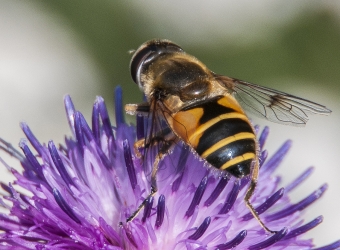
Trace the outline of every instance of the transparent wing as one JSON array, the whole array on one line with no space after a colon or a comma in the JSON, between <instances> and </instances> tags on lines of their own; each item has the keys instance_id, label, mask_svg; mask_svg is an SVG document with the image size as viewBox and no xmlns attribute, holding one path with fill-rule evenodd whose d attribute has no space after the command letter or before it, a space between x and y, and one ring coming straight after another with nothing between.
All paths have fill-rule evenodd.
<instances>
[{"instance_id":1,"label":"transparent wing","mask_svg":"<svg viewBox=\"0 0 340 250\"><path fill-rule=\"evenodd\" d=\"M157 167L157 172L161 171L161 176L168 176L167 172L171 171L171 168L168 168L168 164L175 165L172 161L172 157L165 157L160 161L159 165L155 166L154 163L157 156L160 153L165 156L170 155L176 143L174 140L174 135L167 123L163 113L168 111L165 108L162 103L156 100L152 100L150 104L146 103L135 105L128 105L129 112L139 115L141 119L140 122L143 123L143 130L144 130L142 138L137 138L142 141L139 151L142 155L143 166L145 174L148 180L152 183L152 172L155 170L154 167ZM134 108L133 112L129 111ZM164 171L165 168L168 171Z\"/></svg>"},{"instance_id":2,"label":"transparent wing","mask_svg":"<svg viewBox=\"0 0 340 250\"><path fill-rule=\"evenodd\" d=\"M297 126L304 126L308 120L310 114L322 114L326 115L332 112L324 106L308 100L301 98L279 91L250 83L240 80L224 76L217 75L216 78L222 86L229 90L235 97L242 106L242 107L256 115L263 117L271 121L278 123Z\"/></svg>"}]
</instances>

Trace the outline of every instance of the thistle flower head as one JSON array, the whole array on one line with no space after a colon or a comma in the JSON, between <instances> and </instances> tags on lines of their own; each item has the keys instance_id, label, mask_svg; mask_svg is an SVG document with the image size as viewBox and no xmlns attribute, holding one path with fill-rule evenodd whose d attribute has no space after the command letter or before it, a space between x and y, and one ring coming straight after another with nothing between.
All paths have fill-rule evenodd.
<instances>
[{"instance_id":1,"label":"thistle flower head","mask_svg":"<svg viewBox=\"0 0 340 250\"><path fill-rule=\"evenodd\" d=\"M76 110L69 96L65 96L65 106L68 120L73 136L66 139L64 145L55 145L52 140L45 145L40 143L24 122L21 126L29 142L23 139L20 143L21 153L1 139L1 148L17 158L23 167L23 172L19 173L2 161L15 177L15 184L27 190L29 194L20 193L10 184L0 184L7 193L1 200L1 205L9 210L9 214L0 214L1 220L0 249L198 249L304 249L309 249L314 246L311 239L303 239L304 234L322 222L322 215L309 222L304 222L301 215L306 208L319 198L327 190L327 185L323 185L295 204L289 200L289 193L312 173L313 169L309 168L285 188L280 187L280 178L273 174L291 146L291 141L287 141L268 161L265 149L261 154L261 168L258 187L252 199L257 211L268 227L279 232L271 235L265 232L249 212L243 200L249 182L248 178L238 179L220 176L212 171L184 145L177 145L172 154L161 161L158 177L158 193L146 201L143 210L131 221L126 224L126 219L135 211L150 191L150 183L148 174L143 167L144 161L134 155L132 148L136 137L141 139L144 135L143 118L137 116L137 128L125 123L122 108L122 97L121 88L116 88L116 125L112 126L104 101L101 97L96 98L93 108L91 127L85 120L82 114ZM261 151L269 132L266 127L259 136ZM319 249L335 249L340 247L340 240L336 242Z\"/></svg>"}]
</instances>

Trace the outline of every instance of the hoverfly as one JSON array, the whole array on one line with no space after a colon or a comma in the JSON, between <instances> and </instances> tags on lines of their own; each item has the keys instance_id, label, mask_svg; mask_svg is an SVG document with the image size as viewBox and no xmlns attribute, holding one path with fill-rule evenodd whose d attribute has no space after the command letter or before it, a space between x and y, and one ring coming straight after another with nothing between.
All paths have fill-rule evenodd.
<instances>
[{"instance_id":1,"label":"hoverfly","mask_svg":"<svg viewBox=\"0 0 340 250\"><path fill-rule=\"evenodd\" d=\"M130 68L132 79L145 94L147 102L140 104L128 104L125 108L128 114L151 116L152 127L145 138L137 141L134 146L136 154L141 157L139 150L162 141L161 145L154 161L151 173L151 192L133 214L126 221L132 221L144 206L148 198L154 196L157 191L157 173L161 159L168 153L175 143L181 140L213 167L222 172L226 172L238 178L250 175L250 184L244 198L246 204L253 215L266 231L273 233L262 221L250 202L256 186L259 172L259 148L253 127L243 109L244 108L271 121L283 124L301 126L305 125L310 114L328 114L332 111L322 105L285 93L229 77L216 74L208 69L205 65L193 56L188 54L178 45L168 40L151 40L141 45L135 52L130 63ZM159 119L165 121L166 128L155 124Z\"/></svg>"}]
</instances>

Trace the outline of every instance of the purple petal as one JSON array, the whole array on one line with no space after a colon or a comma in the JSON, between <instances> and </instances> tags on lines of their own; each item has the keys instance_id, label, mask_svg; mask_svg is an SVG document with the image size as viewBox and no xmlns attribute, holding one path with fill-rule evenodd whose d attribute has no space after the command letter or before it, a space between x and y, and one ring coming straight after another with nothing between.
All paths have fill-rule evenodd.
<instances>
[{"instance_id":1,"label":"purple petal","mask_svg":"<svg viewBox=\"0 0 340 250\"><path fill-rule=\"evenodd\" d=\"M136 117L136 128L137 140L139 140L145 137L144 119L144 116L138 115Z\"/></svg>"},{"instance_id":2,"label":"purple petal","mask_svg":"<svg viewBox=\"0 0 340 250\"><path fill-rule=\"evenodd\" d=\"M234 185L227 198L224 205L221 209L218 214L223 214L228 213L234 204L239 193L240 189L240 180L235 180Z\"/></svg>"},{"instance_id":3,"label":"purple petal","mask_svg":"<svg viewBox=\"0 0 340 250\"><path fill-rule=\"evenodd\" d=\"M84 150L85 144L83 132L81 119L82 117L80 113L78 112L77 111L74 115L75 122L74 120L75 126L75 134L78 146L82 155L84 154Z\"/></svg>"},{"instance_id":4,"label":"purple petal","mask_svg":"<svg viewBox=\"0 0 340 250\"><path fill-rule=\"evenodd\" d=\"M130 148L128 141L129 140L125 140L123 141L124 155L125 163L127 171L131 185L132 189L136 189L135 188L137 184L137 179L135 171L135 168L133 164Z\"/></svg>"},{"instance_id":5,"label":"purple petal","mask_svg":"<svg viewBox=\"0 0 340 250\"><path fill-rule=\"evenodd\" d=\"M260 148L261 152L262 151L266 141L269 134L269 127L265 126L258 140Z\"/></svg>"},{"instance_id":6,"label":"purple petal","mask_svg":"<svg viewBox=\"0 0 340 250\"><path fill-rule=\"evenodd\" d=\"M116 123L118 127L121 124L125 124L125 121L123 111L123 103L122 98L123 100L122 93L122 88L119 86L118 85L115 89L115 99L114 97L115 105L115 111Z\"/></svg>"},{"instance_id":7,"label":"purple petal","mask_svg":"<svg viewBox=\"0 0 340 250\"><path fill-rule=\"evenodd\" d=\"M288 231L287 228L285 228L280 231L272 235L272 236L265 240L261 242L254 245L251 245L249 248L249 250L258 250L266 248L273 245L274 244L282 239L286 235Z\"/></svg>"},{"instance_id":8,"label":"purple petal","mask_svg":"<svg viewBox=\"0 0 340 250\"><path fill-rule=\"evenodd\" d=\"M104 130L106 135L110 138L114 138L112 129L111 122L109 118L107 109L103 98L101 97L97 97L97 101L99 108L99 113L102 121L103 127Z\"/></svg>"},{"instance_id":9,"label":"purple petal","mask_svg":"<svg viewBox=\"0 0 340 250\"><path fill-rule=\"evenodd\" d=\"M291 191L296 187L299 185L305 180L314 172L314 168L312 167L310 167L306 170L298 177L291 183L285 187L285 189L287 193Z\"/></svg>"},{"instance_id":10,"label":"purple petal","mask_svg":"<svg viewBox=\"0 0 340 250\"><path fill-rule=\"evenodd\" d=\"M208 218L205 218L201 225L198 228L194 233L195 234L190 235L188 238L188 239L195 240L199 239L205 232L209 226L211 221L211 217L206 217Z\"/></svg>"},{"instance_id":11,"label":"purple petal","mask_svg":"<svg viewBox=\"0 0 340 250\"><path fill-rule=\"evenodd\" d=\"M55 165L62 178L67 186L70 185L71 185L75 186L65 167L53 142L49 140L48 147L50 154Z\"/></svg>"},{"instance_id":12,"label":"purple petal","mask_svg":"<svg viewBox=\"0 0 340 250\"><path fill-rule=\"evenodd\" d=\"M81 224L81 222L78 218L73 212L73 211L66 201L63 198L59 191L55 188L53 188L53 195L60 208L72 219L73 219L76 223Z\"/></svg>"},{"instance_id":13,"label":"purple petal","mask_svg":"<svg viewBox=\"0 0 340 250\"><path fill-rule=\"evenodd\" d=\"M291 238L295 237L304 233L310 230L320 224L323 220L323 216L320 216L318 217L312 221L291 231L285 236L283 240L287 240Z\"/></svg>"},{"instance_id":14,"label":"purple petal","mask_svg":"<svg viewBox=\"0 0 340 250\"><path fill-rule=\"evenodd\" d=\"M34 135L26 123L22 122L23 123L20 123L21 128L25 134L27 138L30 142L31 144L41 157L43 157L44 151L42 146L35 136Z\"/></svg>"},{"instance_id":15,"label":"purple petal","mask_svg":"<svg viewBox=\"0 0 340 250\"><path fill-rule=\"evenodd\" d=\"M261 152L261 155L259 160L260 168L262 167L266 160L268 156L268 152L269 151L265 150Z\"/></svg>"},{"instance_id":16,"label":"purple petal","mask_svg":"<svg viewBox=\"0 0 340 250\"><path fill-rule=\"evenodd\" d=\"M0 150L2 150L11 156L16 158L17 159L21 162L23 162L25 158L24 155L23 155L15 148L11 144L7 142L1 138L0 139ZM7 167L6 163L5 162L1 162L6 166Z\"/></svg>"},{"instance_id":17,"label":"purple petal","mask_svg":"<svg viewBox=\"0 0 340 250\"><path fill-rule=\"evenodd\" d=\"M219 244L221 245L216 246L216 249L221 250L230 249L234 248L240 244L244 240L247 235L247 231L245 230L244 230L240 232L235 238L228 242L224 244Z\"/></svg>"},{"instance_id":18,"label":"purple petal","mask_svg":"<svg viewBox=\"0 0 340 250\"><path fill-rule=\"evenodd\" d=\"M285 156L288 152L292 144L292 142L291 140L287 140L277 151L262 167L261 171L268 173L272 173L279 165L282 161Z\"/></svg>"},{"instance_id":19,"label":"purple petal","mask_svg":"<svg viewBox=\"0 0 340 250\"><path fill-rule=\"evenodd\" d=\"M225 178L221 178L219 182L215 188L212 192L208 199L205 201L204 205L206 206L210 206L217 198L224 189L225 187L228 183L230 179L229 177L223 177Z\"/></svg>"},{"instance_id":20,"label":"purple petal","mask_svg":"<svg viewBox=\"0 0 340 250\"><path fill-rule=\"evenodd\" d=\"M21 140L19 144L25 156L29 163L29 165L30 167L41 180L45 180L44 173L43 175L42 167L33 154L28 147L25 140Z\"/></svg>"},{"instance_id":21,"label":"purple petal","mask_svg":"<svg viewBox=\"0 0 340 250\"><path fill-rule=\"evenodd\" d=\"M318 248L314 248L314 250L332 250L339 249L340 247L340 241L337 241L333 243L326 246L325 246Z\"/></svg>"},{"instance_id":22,"label":"purple petal","mask_svg":"<svg viewBox=\"0 0 340 250\"><path fill-rule=\"evenodd\" d=\"M81 125L81 127L83 134L86 138L86 139L90 141L90 142L95 141L95 139L92 132L85 119L81 113L79 113L79 118ZM107 169L113 168L110 161L104 153L100 147L100 145L96 144L95 148L101 160ZM78 118L78 111L77 113L76 112Z\"/></svg>"},{"instance_id":23,"label":"purple petal","mask_svg":"<svg viewBox=\"0 0 340 250\"><path fill-rule=\"evenodd\" d=\"M179 188L183 177L184 171L175 179L175 180L172 185L172 191L173 193L177 191L178 191Z\"/></svg>"},{"instance_id":24,"label":"purple petal","mask_svg":"<svg viewBox=\"0 0 340 250\"><path fill-rule=\"evenodd\" d=\"M255 209L258 215L262 214L264 212L270 208L272 206L280 199L281 199L284 194L284 188L281 188L271 196L263 203ZM255 217L249 211L249 213L243 216L242 219L245 221L247 221Z\"/></svg>"},{"instance_id":25,"label":"purple petal","mask_svg":"<svg viewBox=\"0 0 340 250\"><path fill-rule=\"evenodd\" d=\"M161 195L158 200L157 209L157 215L155 225L156 228L158 228L163 224L165 211L165 196L163 195Z\"/></svg>"},{"instance_id":26,"label":"purple petal","mask_svg":"<svg viewBox=\"0 0 340 250\"><path fill-rule=\"evenodd\" d=\"M132 247L135 247L135 249L138 249L138 244L136 242L135 238L133 234L130 230L126 229L124 231L125 234L124 233L123 238L125 236L126 238L125 240L124 238L121 240L124 242L126 243L124 244L130 243L134 246Z\"/></svg>"},{"instance_id":27,"label":"purple petal","mask_svg":"<svg viewBox=\"0 0 340 250\"><path fill-rule=\"evenodd\" d=\"M74 118L74 114L76 111L74 105L70 96L68 95L67 94L64 98L64 105L67 116L68 121L71 131L72 129L73 135L75 135L75 129Z\"/></svg>"},{"instance_id":28,"label":"purple petal","mask_svg":"<svg viewBox=\"0 0 340 250\"><path fill-rule=\"evenodd\" d=\"M122 247L122 244L121 239L118 233L114 230L113 230L111 226L106 223L104 219L100 217L99 220L100 225L101 229L103 229L106 235L108 235L111 240L111 243L112 245Z\"/></svg>"},{"instance_id":29,"label":"purple petal","mask_svg":"<svg viewBox=\"0 0 340 250\"><path fill-rule=\"evenodd\" d=\"M328 187L327 184L322 185L319 189L315 191L310 195L301 201L295 204L283 209L280 211L274 214L267 216L266 219L268 221L273 221L278 220L294 213L297 211L300 211L304 209L315 201L321 197Z\"/></svg>"},{"instance_id":30,"label":"purple petal","mask_svg":"<svg viewBox=\"0 0 340 250\"><path fill-rule=\"evenodd\" d=\"M145 223L146 219L149 218L151 213L154 199L154 197L150 196L152 197L149 197L146 201L144 208L144 214L143 212L142 222Z\"/></svg>"},{"instance_id":31,"label":"purple petal","mask_svg":"<svg viewBox=\"0 0 340 250\"><path fill-rule=\"evenodd\" d=\"M99 111L99 105L97 100L96 100L93 106L92 113L92 129L94 137L98 145L100 145L100 128Z\"/></svg>"},{"instance_id":32,"label":"purple petal","mask_svg":"<svg viewBox=\"0 0 340 250\"><path fill-rule=\"evenodd\" d=\"M193 198L189 207L187 211L186 212L185 216L188 217L192 216L194 212L196 207L200 202L206 188L208 178L205 176L201 181L198 187L197 188Z\"/></svg>"},{"instance_id":33,"label":"purple petal","mask_svg":"<svg viewBox=\"0 0 340 250\"><path fill-rule=\"evenodd\" d=\"M176 168L176 173L178 173L183 172L186 166L187 161L189 156L191 153L190 148L186 146L181 146L183 147L177 147L174 152L174 153L178 153L177 151L179 151L179 156L178 161Z\"/></svg>"}]
</instances>

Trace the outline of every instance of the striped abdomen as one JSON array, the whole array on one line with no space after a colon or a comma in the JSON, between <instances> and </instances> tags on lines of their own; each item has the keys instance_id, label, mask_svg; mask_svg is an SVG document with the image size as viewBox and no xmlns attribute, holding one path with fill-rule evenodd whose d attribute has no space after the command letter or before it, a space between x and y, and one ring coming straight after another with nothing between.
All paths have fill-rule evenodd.
<instances>
[{"instance_id":1,"label":"striped abdomen","mask_svg":"<svg viewBox=\"0 0 340 250\"><path fill-rule=\"evenodd\" d=\"M216 168L227 171L237 177L242 177L249 174L251 166L253 160L256 160L256 141L253 129L248 119L239 105L233 97L218 96L218 97L201 102L190 106L173 115L173 119L169 123L175 133L183 139L187 143L196 150L197 153L209 163Z\"/></svg>"}]
</instances>

